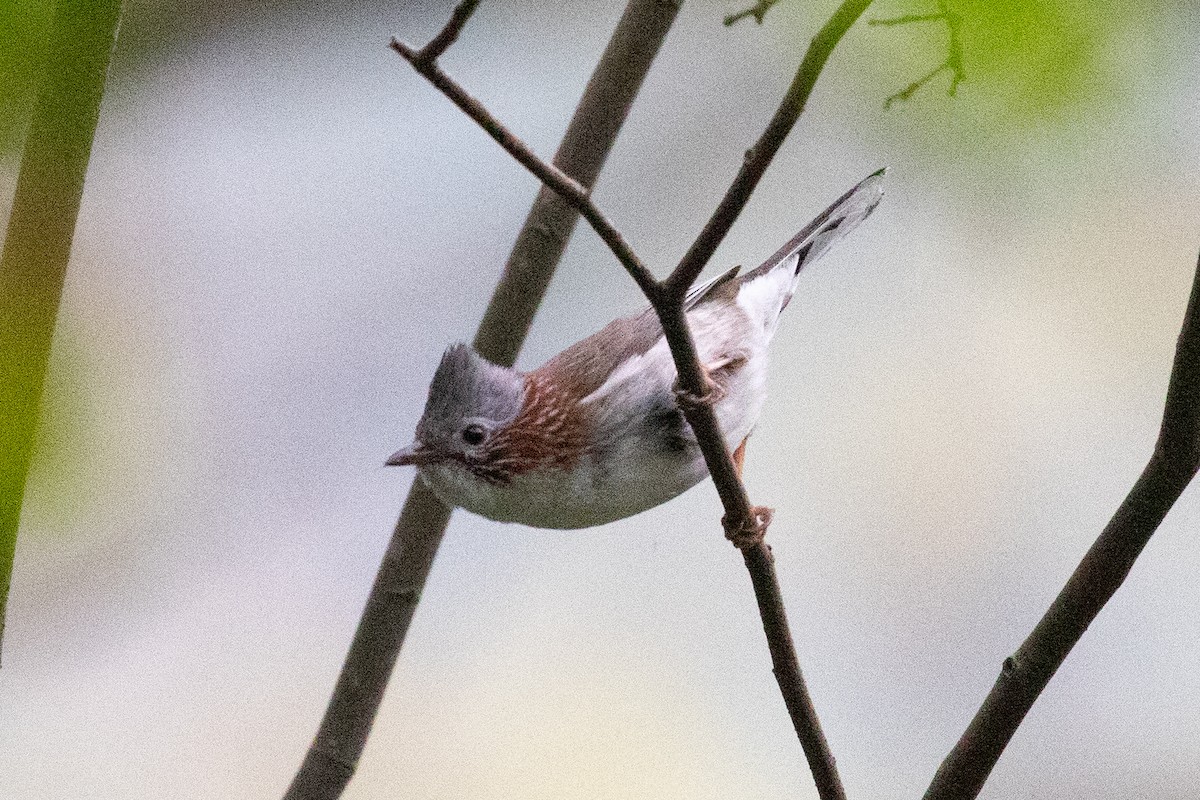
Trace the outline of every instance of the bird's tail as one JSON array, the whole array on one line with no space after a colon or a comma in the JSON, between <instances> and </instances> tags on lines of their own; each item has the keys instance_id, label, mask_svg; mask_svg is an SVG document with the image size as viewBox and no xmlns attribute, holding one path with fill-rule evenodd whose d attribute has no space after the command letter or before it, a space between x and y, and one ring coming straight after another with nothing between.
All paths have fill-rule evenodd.
<instances>
[{"instance_id":1,"label":"bird's tail","mask_svg":"<svg viewBox=\"0 0 1200 800\"><path fill-rule=\"evenodd\" d=\"M751 281L794 259L796 263L792 269L793 274L798 274L800 270L820 257L835 243L848 234L874 210L883 197L883 181L886 171L886 167L873 173L848 191L815 218L760 266L742 277L742 283Z\"/></svg>"},{"instance_id":2,"label":"bird's tail","mask_svg":"<svg viewBox=\"0 0 1200 800\"><path fill-rule=\"evenodd\" d=\"M883 197L883 183L886 167L870 175L848 191L814 219L761 265L740 278L739 302L750 306L771 305L771 309L758 309L763 315L765 325L773 328L775 321L794 293L800 271L806 266L819 258L871 214Z\"/></svg>"}]
</instances>

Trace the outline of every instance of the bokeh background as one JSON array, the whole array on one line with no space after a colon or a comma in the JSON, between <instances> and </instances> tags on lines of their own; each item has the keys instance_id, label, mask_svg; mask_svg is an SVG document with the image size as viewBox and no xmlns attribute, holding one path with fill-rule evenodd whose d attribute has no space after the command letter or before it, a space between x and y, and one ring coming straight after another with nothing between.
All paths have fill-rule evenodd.
<instances>
[{"instance_id":1,"label":"bokeh background","mask_svg":"<svg viewBox=\"0 0 1200 800\"><path fill-rule=\"evenodd\" d=\"M0 683L0 795L13 799L279 797L313 736L412 473L381 462L410 438L441 350L471 334L536 189L534 181L385 46L392 33L420 43L445 21L449 3L194 3L130 0L112 66L79 222L19 546ZM882 101L946 57L945 26L855 27L833 56L804 116L712 266L758 262L849 185L888 164L888 196L870 221L807 275L777 338L770 400L750 448L746 476L753 498L778 509L771 538L804 669L852 798L918 797L998 673L1127 491L1150 453L1200 240L1200 14L1192 3L953 0L962 18L966 81L950 99L947 74L885 113ZM706 483L657 510L592 531L546 533L455 514L349 798L763 798L816 796L776 688L742 560L721 536L716 496ZM1193 798L1200 787L1199 491L1177 505L1122 589L1070 657L1015 738L985 790L985 797ZM834 3L783 0L763 24L720 25L739 3L696 0L683 8L595 193L646 260L668 270L706 219ZM552 151L622 8L622 3L485 3L444 64L542 154ZM519 364L529 367L641 303L632 283L586 227L577 231ZM10 0L0 8L0 213L8 214L48 4ZM867 18L932 11L932 2L877 0Z\"/></svg>"}]
</instances>

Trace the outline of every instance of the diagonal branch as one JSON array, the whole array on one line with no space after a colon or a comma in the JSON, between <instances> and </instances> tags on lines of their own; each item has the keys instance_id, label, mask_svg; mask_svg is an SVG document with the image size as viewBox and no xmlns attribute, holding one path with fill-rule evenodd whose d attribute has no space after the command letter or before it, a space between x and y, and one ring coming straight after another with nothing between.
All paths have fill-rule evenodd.
<instances>
[{"instance_id":1,"label":"diagonal branch","mask_svg":"<svg viewBox=\"0 0 1200 800\"><path fill-rule=\"evenodd\" d=\"M1158 438L1149 462L1129 493L1032 632L1015 653L1004 661L999 678L957 744L944 760L925 795L925 800L946 800L976 797L1018 726L1083 633L1122 584L1145 545L1200 468L1200 260L1178 340Z\"/></svg>"},{"instance_id":2,"label":"diagonal branch","mask_svg":"<svg viewBox=\"0 0 1200 800\"><path fill-rule=\"evenodd\" d=\"M587 192L538 157L506 127L420 51L393 39L391 46L535 176L580 212L636 281L658 315L677 367L680 405L695 434L725 510L723 522L727 535L742 551L760 609L776 678L823 800L844 800L845 794L802 675L791 636L770 549L762 542L770 519L770 510L752 506L725 444L709 395L709 380L702 369L686 319L683 298L740 213L800 114L833 48L868 6L871 0L845 0L813 40L787 94L711 218L676 270L665 280L658 283L604 214L597 208Z\"/></svg>"},{"instance_id":3,"label":"diagonal branch","mask_svg":"<svg viewBox=\"0 0 1200 800\"><path fill-rule=\"evenodd\" d=\"M287 793L289 800L332 800L338 797L354 774L451 513L417 480L405 502L316 737ZM679 3L656 0L631 0L595 70L554 159L554 164L584 187L594 184L640 87L678 11ZM512 365L578 219L578 212L549 189L543 189L535 200L474 339L476 350L495 362ZM471 4L462 4L452 20L455 35L465 21ZM452 39L444 33L433 41Z\"/></svg>"},{"instance_id":4,"label":"diagonal branch","mask_svg":"<svg viewBox=\"0 0 1200 800\"><path fill-rule=\"evenodd\" d=\"M435 60L425 55L429 47L417 50L393 37L389 46L407 60L415 70L427 79L482 128L516 160L542 182L568 201L589 223L647 295L651 296L657 292L656 281L615 227L591 200L589 191L553 165L542 160L520 139L491 114L484 106L444 72ZM457 18L464 6L477 4L478 0L467 0L454 12Z\"/></svg>"}]
</instances>

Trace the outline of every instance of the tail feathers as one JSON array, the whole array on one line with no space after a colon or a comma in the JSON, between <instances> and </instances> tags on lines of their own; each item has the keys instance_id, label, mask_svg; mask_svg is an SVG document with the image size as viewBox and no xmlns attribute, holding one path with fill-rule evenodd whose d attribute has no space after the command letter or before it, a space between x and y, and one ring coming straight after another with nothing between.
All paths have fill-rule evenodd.
<instances>
[{"instance_id":1,"label":"tail feathers","mask_svg":"<svg viewBox=\"0 0 1200 800\"><path fill-rule=\"evenodd\" d=\"M813 220L760 266L741 277L738 301L748 313L761 319L767 330L773 333L779 315L789 302L795 290L800 271L821 256L868 217L882 199L885 168L873 173L847 192Z\"/></svg>"},{"instance_id":2,"label":"tail feathers","mask_svg":"<svg viewBox=\"0 0 1200 800\"><path fill-rule=\"evenodd\" d=\"M795 263L791 270L794 275L821 256L834 244L849 233L870 215L883 197L883 183L887 168L883 168L867 177L851 189L815 218L760 266L742 277L742 282L747 283L770 272L794 258Z\"/></svg>"}]
</instances>

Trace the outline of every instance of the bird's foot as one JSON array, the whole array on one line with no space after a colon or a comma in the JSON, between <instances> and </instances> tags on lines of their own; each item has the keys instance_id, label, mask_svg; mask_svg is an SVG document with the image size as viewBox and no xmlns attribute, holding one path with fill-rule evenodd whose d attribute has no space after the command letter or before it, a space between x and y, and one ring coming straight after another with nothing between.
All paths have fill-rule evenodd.
<instances>
[{"instance_id":1,"label":"bird's foot","mask_svg":"<svg viewBox=\"0 0 1200 800\"><path fill-rule=\"evenodd\" d=\"M722 517L722 524L727 538L734 546L743 551L753 548L762 543L773 516L773 509L763 506L755 506L750 509L750 518L739 524L730 522L727 517Z\"/></svg>"},{"instance_id":2,"label":"bird's foot","mask_svg":"<svg viewBox=\"0 0 1200 800\"><path fill-rule=\"evenodd\" d=\"M685 412L694 411L703 406L715 406L725 395L725 390L717 381L713 380L707 370L704 371L705 389L702 394L695 394L682 387L677 380L673 389L678 406Z\"/></svg>"}]
</instances>

